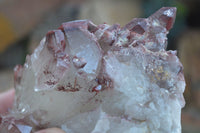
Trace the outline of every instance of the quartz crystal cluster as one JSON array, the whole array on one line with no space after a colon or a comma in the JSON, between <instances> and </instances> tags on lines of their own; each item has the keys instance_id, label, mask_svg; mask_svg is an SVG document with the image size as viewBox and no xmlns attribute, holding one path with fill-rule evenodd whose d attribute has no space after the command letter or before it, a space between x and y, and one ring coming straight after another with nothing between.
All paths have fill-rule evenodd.
<instances>
[{"instance_id":1,"label":"quartz crystal cluster","mask_svg":"<svg viewBox=\"0 0 200 133\"><path fill-rule=\"evenodd\" d=\"M87 20L81 20L64 23L56 30L50 31L42 40L32 55L28 55L25 64L16 66L14 75L15 81L16 96L14 106L7 115L1 115L0 120L0 132L5 133L31 133L40 129L51 127L58 127L62 129L67 133L181 133L181 109L185 103L183 96L185 86L185 82L183 74L183 68L176 55L176 51L166 51L168 31L172 28L176 14L176 8L172 7L163 7L148 18L136 18L122 28L119 24L110 25L106 24L96 25Z\"/></svg>"}]
</instances>

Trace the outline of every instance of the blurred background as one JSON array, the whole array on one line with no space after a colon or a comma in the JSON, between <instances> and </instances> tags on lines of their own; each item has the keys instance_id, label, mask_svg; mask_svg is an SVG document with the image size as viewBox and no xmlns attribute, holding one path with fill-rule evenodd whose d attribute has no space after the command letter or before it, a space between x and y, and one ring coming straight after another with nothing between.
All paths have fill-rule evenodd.
<instances>
[{"instance_id":1,"label":"blurred background","mask_svg":"<svg viewBox=\"0 0 200 133\"><path fill-rule=\"evenodd\" d=\"M13 87L13 69L16 64L23 64L25 59L26 55L32 53L41 40L49 30L57 29L63 22L79 19L90 19L96 24L104 23L105 22L109 24L119 23L123 26L133 18L138 17L147 17L163 6L174 6L178 8L176 21L174 27L170 32L168 36L169 38L169 42L168 49L173 50L178 50L178 55L184 67L185 78L187 83L186 89L184 94L186 101L186 105L184 109L183 108L182 119L183 133L200 133L200 9L200 0L132 0L0 0L0 92Z\"/></svg>"}]
</instances>

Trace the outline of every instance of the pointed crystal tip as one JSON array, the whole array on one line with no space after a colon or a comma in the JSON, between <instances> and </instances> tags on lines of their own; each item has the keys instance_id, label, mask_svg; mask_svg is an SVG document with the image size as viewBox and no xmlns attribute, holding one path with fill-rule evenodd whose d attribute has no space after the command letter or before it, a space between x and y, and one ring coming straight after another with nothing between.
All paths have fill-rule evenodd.
<instances>
[{"instance_id":1,"label":"pointed crystal tip","mask_svg":"<svg viewBox=\"0 0 200 133\"><path fill-rule=\"evenodd\" d=\"M162 25L165 27L166 27L167 30L170 30L173 26L176 16L176 11L177 11L176 7L164 7L162 8L149 17L151 19L157 19L161 24Z\"/></svg>"}]
</instances>

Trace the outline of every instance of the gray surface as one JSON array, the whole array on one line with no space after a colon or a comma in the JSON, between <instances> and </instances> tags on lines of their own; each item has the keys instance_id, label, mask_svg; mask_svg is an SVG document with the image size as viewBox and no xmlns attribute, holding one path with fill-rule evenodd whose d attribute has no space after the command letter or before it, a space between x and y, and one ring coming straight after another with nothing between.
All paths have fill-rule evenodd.
<instances>
[{"instance_id":1,"label":"gray surface","mask_svg":"<svg viewBox=\"0 0 200 133\"><path fill-rule=\"evenodd\" d=\"M13 74L13 70L7 69L5 70L1 70L0 73L0 92L7 90L14 87L14 81Z\"/></svg>"}]
</instances>

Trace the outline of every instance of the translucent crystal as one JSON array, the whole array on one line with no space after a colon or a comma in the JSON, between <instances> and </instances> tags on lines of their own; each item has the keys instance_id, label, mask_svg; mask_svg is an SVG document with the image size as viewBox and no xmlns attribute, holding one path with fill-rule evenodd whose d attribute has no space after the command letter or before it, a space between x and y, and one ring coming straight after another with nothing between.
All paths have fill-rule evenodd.
<instances>
[{"instance_id":1,"label":"translucent crystal","mask_svg":"<svg viewBox=\"0 0 200 133\"><path fill-rule=\"evenodd\" d=\"M86 20L82 20L63 23L59 29L48 32L32 55L27 56L24 66L18 65L15 69L15 81L16 97L14 106L8 115L1 115L0 131L7 133L28 133L41 129L51 127L57 127L61 128L68 133L141 133L181 133L181 109L185 103L183 96L185 86L185 82L183 74L183 68L176 55L176 51L166 51L168 30L172 28L175 18L176 12L176 8L170 7L164 7L148 18L136 18L122 28L117 23L111 26L104 24L97 26L90 21Z\"/></svg>"}]
</instances>

